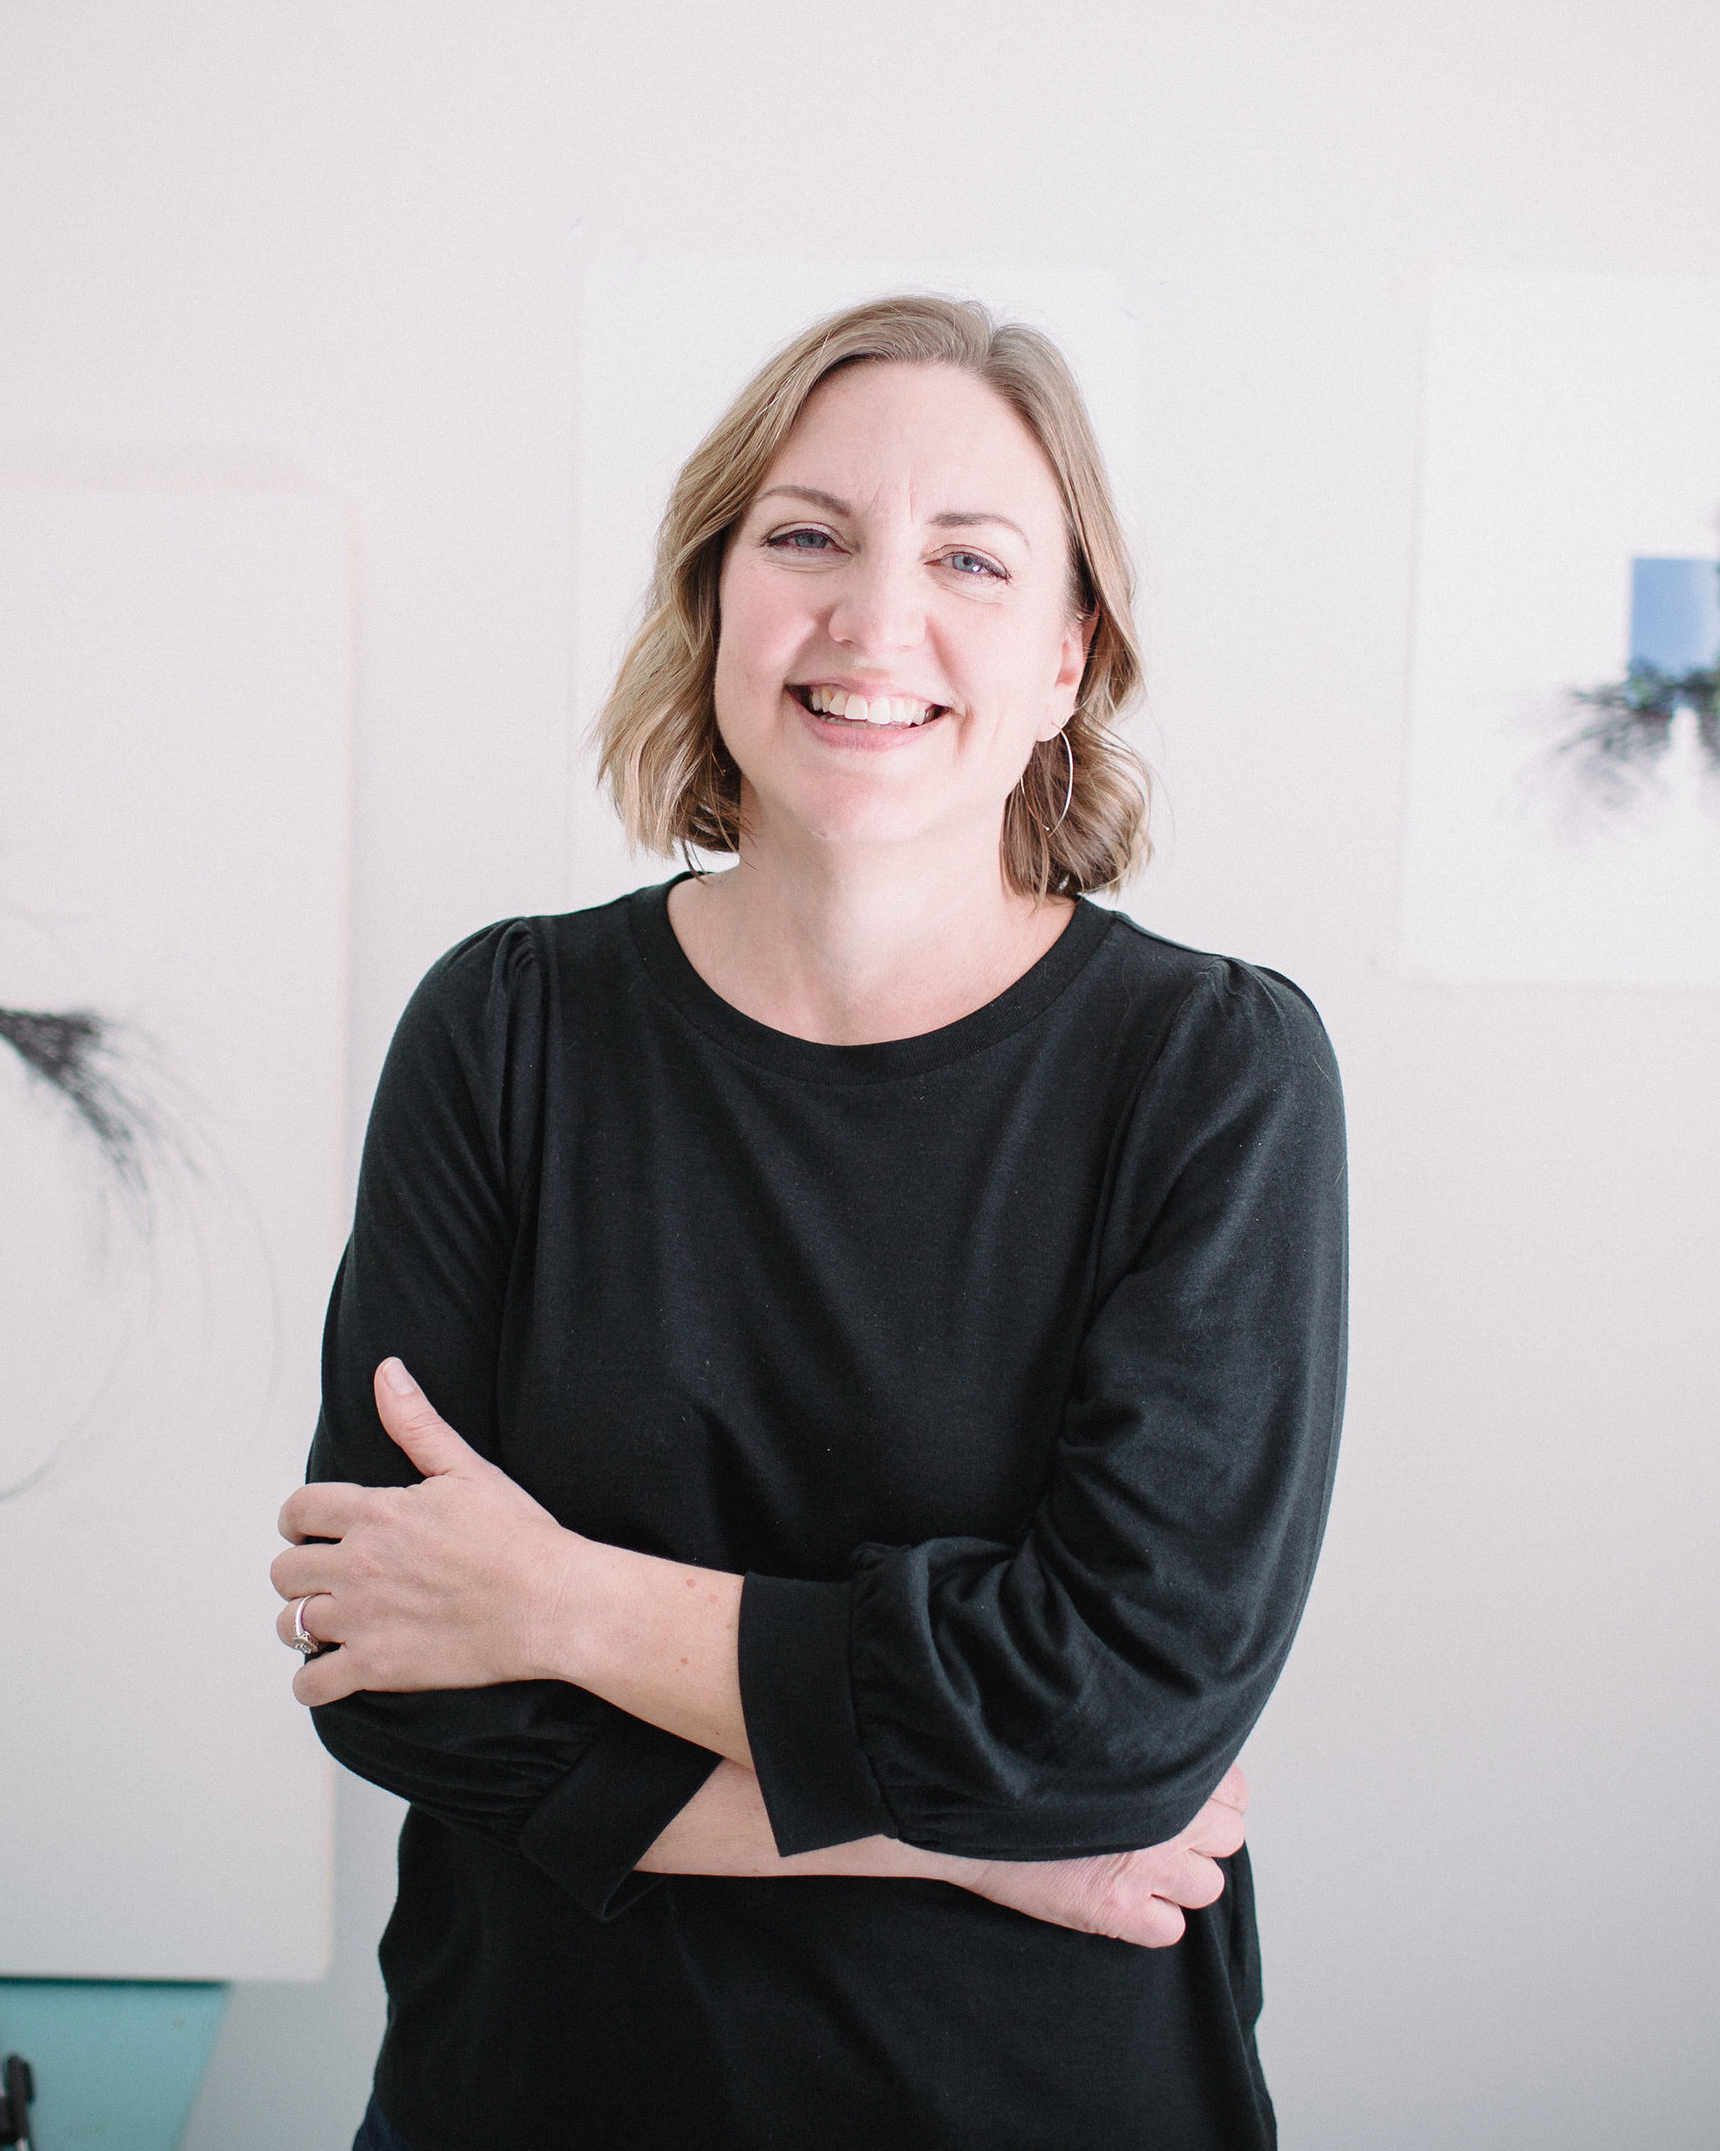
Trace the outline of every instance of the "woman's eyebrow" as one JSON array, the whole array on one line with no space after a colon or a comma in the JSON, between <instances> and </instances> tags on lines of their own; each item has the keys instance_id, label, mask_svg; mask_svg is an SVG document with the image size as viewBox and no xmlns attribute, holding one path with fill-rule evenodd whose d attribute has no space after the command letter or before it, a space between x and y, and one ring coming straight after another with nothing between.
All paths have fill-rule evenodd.
<instances>
[{"instance_id":1,"label":"woman's eyebrow","mask_svg":"<svg viewBox=\"0 0 1720 2151\"><path fill-rule=\"evenodd\" d=\"M934 527L965 528L980 525L999 525L1013 531L1030 551L1031 543L1024 529L1012 519L992 511L947 511L930 519Z\"/></svg>"},{"instance_id":2,"label":"woman's eyebrow","mask_svg":"<svg viewBox=\"0 0 1720 2151\"><path fill-rule=\"evenodd\" d=\"M852 505L834 495L817 488L792 484L780 484L763 490L756 498L761 499L785 495L809 501L825 508L834 514L845 517L853 515Z\"/></svg>"},{"instance_id":3,"label":"woman's eyebrow","mask_svg":"<svg viewBox=\"0 0 1720 2151\"><path fill-rule=\"evenodd\" d=\"M964 528L990 524L1009 528L1031 551L1031 543L1025 531L1012 519L992 511L946 511L929 519L934 528ZM821 489L795 484L780 484L763 490L756 498L761 500L777 496L789 496L811 502L838 516L851 517L854 511L851 504Z\"/></svg>"}]
</instances>

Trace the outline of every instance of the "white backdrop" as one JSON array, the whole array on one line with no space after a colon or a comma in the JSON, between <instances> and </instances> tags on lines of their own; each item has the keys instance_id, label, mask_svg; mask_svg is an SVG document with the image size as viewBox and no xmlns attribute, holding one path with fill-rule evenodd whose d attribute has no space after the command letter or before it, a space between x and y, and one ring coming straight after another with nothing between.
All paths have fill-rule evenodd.
<instances>
[{"instance_id":1,"label":"white backdrop","mask_svg":"<svg viewBox=\"0 0 1720 2151\"><path fill-rule=\"evenodd\" d=\"M431 958L487 918L600 899L668 867L567 844L587 263L624 257L1040 264L1113 276L1137 328L1135 408L1149 698L1138 735L1164 776L1160 856L1130 904L1153 927L1282 967L1313 993L1334 1032L1349 1091L1356 1232L1352 1400L1327 1547L1295 1653L1250 1751L1267 2002L1261 2037L1287 2151L1709 2151L1716 2137L1716 1844L1720 1291L1720 996L1670 987L1439 985L1401 962L1408 656L1430 296L1437 268L1720 276L1720 15L1702 0L1450 0L1424 10L1363 0L1000 0L982 12L880 0L860 9L466 0L14 0L0 18L0 471L137 468L329 484L355 502L359 557L350 1157L395 1015ZM358 2118L382 2017L372 1951L392 1892L393 1803L340 1783L333 1973L319 1984L240 1988L185 2151L342 2151Z\"/></svg>"},{"instance_id":2,"label":"white backdrop","mask_svg":"<svg viewBox=\"0 0 1720 2151\"><path fill-rule=\"evenodd\" d=\"M108 1119L136 1130L118 1171L62 1094L0 1047L0 1290L7 1371L0 1406L0 1725L4 1725L4 1827L0 1829L0 1974L310 1979L326 1968L329 1919L329 1767L291 1695L266 1574L283 1485L300 1472L316 1395L316 1344L340 1220L350 615L347 518L340 504L310 497L0 490L0 1006L52 1016L91 1011L107 1030Z\"/></svg>"}]
</instances>

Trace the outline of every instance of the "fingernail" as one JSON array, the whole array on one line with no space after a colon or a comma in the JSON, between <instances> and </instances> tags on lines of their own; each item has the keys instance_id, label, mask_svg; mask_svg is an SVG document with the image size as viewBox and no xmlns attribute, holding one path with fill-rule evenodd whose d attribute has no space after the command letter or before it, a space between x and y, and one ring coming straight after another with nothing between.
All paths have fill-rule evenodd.
<instances>
[{"instance_id":1,"label":"fingernail","mask_svg":"<svg viewBox=\"0 0 1720 2151\"><path fill-rule=\"evenodd\" d=\"M392 1357L382 1362L381 1371L384 1381L390 1390L399 1395L410 1395L416 1391L417 1385L401 1360L396 1357Z\"/></svg>"}]
</instances>

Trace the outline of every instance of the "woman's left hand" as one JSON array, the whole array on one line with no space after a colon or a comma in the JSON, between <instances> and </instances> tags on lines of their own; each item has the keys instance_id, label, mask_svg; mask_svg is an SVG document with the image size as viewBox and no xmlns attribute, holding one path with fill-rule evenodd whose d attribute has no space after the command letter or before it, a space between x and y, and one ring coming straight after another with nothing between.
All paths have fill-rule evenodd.
<instances>
[{"instance_id":1,"label":"woman's left hand","mask_svg":"<svg viewBox=\"0 0 1720 2151\"><path fill-rule=\"evenodd\" d=\"M272 1563L271 1580L287 1604L276 1624L283 1642L293 1641L292 1602L305 1598L304 1627L329 1649L306 1661L293 1680L294 1693L304 1705L328 1703L360 1690L396 1691L483 1686L539 1676L565 1585L567 1558L579 1542L500 1469L476 1453L439 1416L398 1359L389 1359L376 1370L375 1395L383 1427L425 1477L414 1487L372 1488L340 1483L314 1483L298 1489L282 1508L279 1529L293 1544Z\"/></svg>"}]
</instances>

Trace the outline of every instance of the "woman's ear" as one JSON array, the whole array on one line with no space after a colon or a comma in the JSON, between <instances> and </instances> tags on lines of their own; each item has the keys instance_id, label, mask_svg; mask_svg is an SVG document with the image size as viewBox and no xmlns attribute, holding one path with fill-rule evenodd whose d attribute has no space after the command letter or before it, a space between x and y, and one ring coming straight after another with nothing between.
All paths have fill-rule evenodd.
<instances>
[{"instance_id":1,"label":"woman's ear","mask_svg":"<svg viewBox=\"0 0 1720 2151\"><path fill-rule=\"evenodd\" d=\"M1071 618L1064 631L1049 715L1056 719L1051 730L1041 733L1040 738L1049 738L1066 723L1074 711L1098 619L1097 608L1089 613Z\"/></svg>"}]
</instances>

